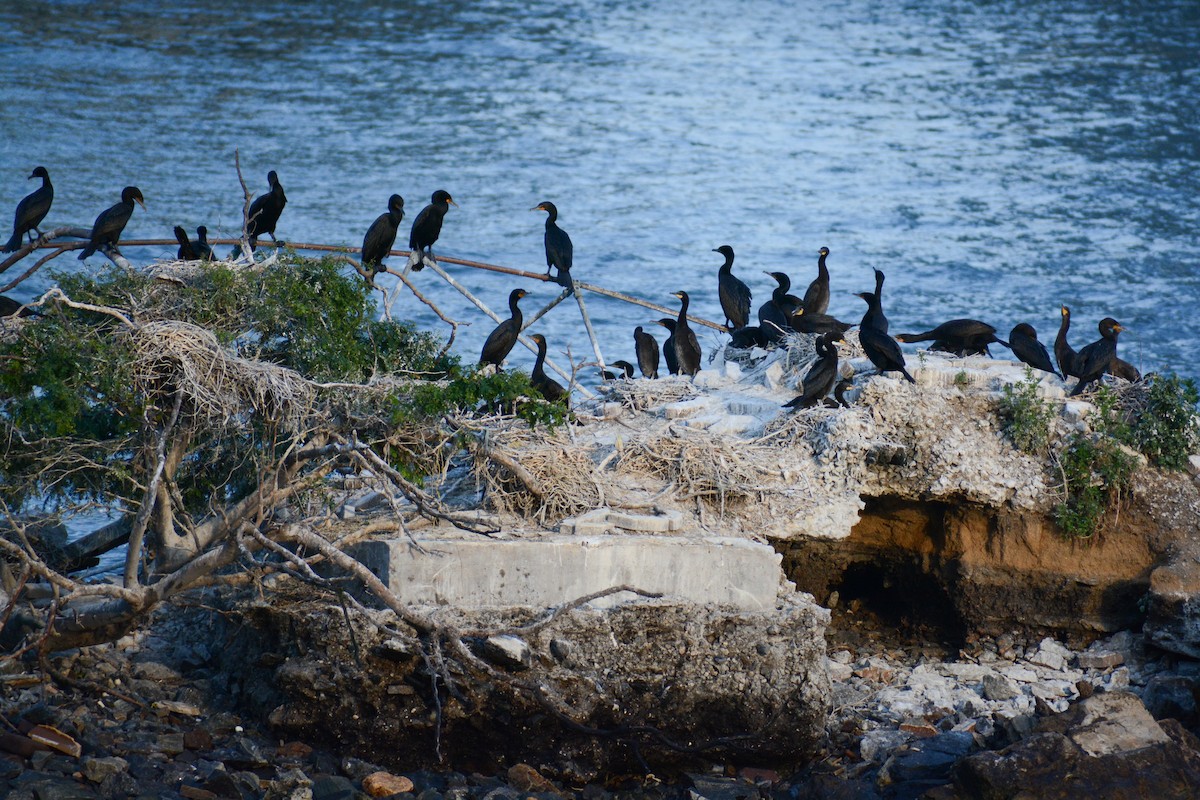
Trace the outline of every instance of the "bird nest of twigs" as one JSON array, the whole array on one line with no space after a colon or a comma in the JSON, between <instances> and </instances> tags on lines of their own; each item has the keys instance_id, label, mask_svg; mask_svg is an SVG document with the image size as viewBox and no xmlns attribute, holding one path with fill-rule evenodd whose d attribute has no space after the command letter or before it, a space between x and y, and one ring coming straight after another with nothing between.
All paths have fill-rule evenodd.
<instances>
[{"instance_id":1,"label":"bird nest of twigs","mask_svg":"<svg viewBox=\"0 0 1200 800\"><path fill-rule=\"evenodd\" d=\"M183 393L183 406L192 417L214 426L234 424L252 414L287 428L297 428L312 408L315 395L312 385L298 373L278 365L236 357L223 348L212 333L198 326L179 321L159 321L143 324L132 333L136 353L134 367L138 382L148 390L160 394Z\"/></svg>"},{"instance_id":2,"label":"bird nest of twigs","mask_svg":"<svg viewBox=\"0 0 1200 800\"><path fill-rule=\"evenodd\" d=\"M496 512L516 514L548 526L566 517L599 507L604 504L604 493L599 482L598 472L588 450L570 441L568 434L562 429L549 433L544 429L531 429L525 422L508 418L492 418L485 420L474 420L472 425L475 435L473 447L475 477L485 486L488 500Z\"/></svg>"},{"instance_id":3,"label":"bird nest of twigs","mask_svg":"<svg viewBox=\"0 0 1200 800\"><path fill-rule=\"evenodd\" d=\"M765 449L741 440L734 440L699 430L673 429L668 434L654 438L633 440L622 447L617 465L619 472L652 477L674 485L676 497L685 500L699 497L716 505L723 511L726 507L759 497L764 490L761 470L756 464L768 463L772 457Z\"/></svg>"},{"instance_id":4,"label":"bird nest of twigs","mask_svg":"<svg viewBox=\"0 0 1200 800\"><path fill-rule=\"evenodd\" d=\"M622 379L610 382L601 388L606 393L608 402L618 402L638 412L699 396L700 391L684 378L672 376L656 380L646 379Z\"/></svg>"}]
</instances>

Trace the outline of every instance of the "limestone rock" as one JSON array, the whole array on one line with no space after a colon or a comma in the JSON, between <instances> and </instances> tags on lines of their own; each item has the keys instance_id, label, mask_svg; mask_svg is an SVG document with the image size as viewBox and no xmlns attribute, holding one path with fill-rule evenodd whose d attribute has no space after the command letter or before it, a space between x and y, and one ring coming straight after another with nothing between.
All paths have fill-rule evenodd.
<instances>
[{"instance_id":1,"label":"limestone rock","mask_svg":"<svg viewBox=\"0 0 1200 800\"><path fill-rule=\"evenodd\" d=\"M1147 638L1160 648L1192 658L1200 658L1200 542L1188 541L1183 544L1169 563L1156 569L1151 573L1146 622L1143 628Z\"/></svg>"},{"instance_id":2,"label":"limestone rock","mask_svg":"<svg viewBox=\"0 0 1200 800\"><path fill-rule=\"evenodd\" d=\"M1014 684L1004 676L992 673L984 676L982 680L982 694L986 699L994 701L1005 701L1017 697L1020 693Z\"/></svg>"}]
</instances>

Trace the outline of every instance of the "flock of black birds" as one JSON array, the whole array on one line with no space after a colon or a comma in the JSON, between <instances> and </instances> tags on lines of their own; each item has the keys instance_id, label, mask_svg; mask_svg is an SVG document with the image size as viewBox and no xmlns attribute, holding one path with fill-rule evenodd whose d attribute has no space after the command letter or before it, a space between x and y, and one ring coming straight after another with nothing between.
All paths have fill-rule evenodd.
<instances>
[{"instance_id":1,"label":"flock of black birds","mask_svg":"<svg viewBox=\"0 0 1200 800\"><path fill-rule=\"evenodd\" d=\"M997 337L995 327L975 319L954 319L922 333L891 336L881 301L885 274L876 268L874 291L856 293L868 306L858 326L859 341L867 357L880 372L897 372L914 384L898 343L933 342L929 349L959 356L990 355L989 344L1008 346L1022 363L1062 378L1076 377L1073 397L1108 373L1134 382L1142 376L1117 355L1117 336L1125 328L1108 316L1099 322L1100 339L1075 352L1067 340L1071 311L1061 307L1061 321L1054 348L1057 370L1032 325L1022 322L1012 329L1007 342ZM735 255L729 244L713 249L725 259L718 271L718 295L733 348L786 346L792 333L816 335L816 359L802 380L802 394L786 404L786 408L805 408L824 403L845 405L846 382L838 382L838 345L852 325L827 314L830 299L829 248L818 249L817 274L801 298L791 294L791 279L784 272L766 272L777 282L769 300L757 309L758 325L750 325L752 292L732 271ZM689 294L681 290L672 295L681 301L678 316L655 321L669 332L660 351L669 373L693 376L701 369L701 346L687 319ZM434 261L433 250L450 205L457 205L447 191L437 190L410 226L408 270L417 271ZM39 227L52 206L54 190L46 167L37 166L28 179L41 178L41 186L21 200L15 209L13 234L1 252L16 252L28 234L31 244L44 236ZM360 251L363 268L375 274L384 269L383 263L394 244L404 213L404 199L395 193L388 199L387 210L369 226ZM146 207L141 191L135 185L123 188L120 202L98 214L80 259L116 245L137 204ZM558 209L548 200L530 210L546 212L544 243L548 276L569 290L574 288L570 273L573 263L573 246L569 235L557 225ZM252 249L262 235L277 241L274 231L288 200L276 171L268 172L268 191L253 200L247 212L246 232ZM478 363L500 369L516 343L524 322L518 303L528 292L515 288L508 297L509 315L487 337ZM550 402L564 401L568 390L544 373L547 343L541 333L531 336L539 349L530 382ZM647 378L659 378L660 349L656 339L639 325L633 332L638 370ZM203 260L214 258L205 226L197 227L197 240L190 240L182 226L174 227L180 259ZM614 361L621 373L604 372L605 379L633 378L634 366L626 361ZM14 301L0 296L0 317L21 309Z\"/></svg>"}]
</instances>

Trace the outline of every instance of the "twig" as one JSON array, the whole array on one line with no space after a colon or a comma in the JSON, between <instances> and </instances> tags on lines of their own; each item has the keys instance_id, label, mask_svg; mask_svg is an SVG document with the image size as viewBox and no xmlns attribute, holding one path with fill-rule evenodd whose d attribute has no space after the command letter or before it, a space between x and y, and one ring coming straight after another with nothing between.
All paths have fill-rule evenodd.
<instances>
[{"instance_id":1,"label":"twig","mask_svg":"<svg viewBox=\"0 0 1200 800\"><path fill-rule=\"evenodd\" d=\"M155 465L141 505L134 519L130 534L123 579L126 588L135 589L140 585L138 575L141 558L143 538L150 516L157 504L159 486L166 464L166 451L167 441L178 420L184 393L178 389L175 393L175 400L169 420L159 435L155 448Z\"/></svg>"},{"instance_id":2,"label":"twig","mask_svg":"<svg viewBox=\"0 0 1200 800\"><path fill-rule=\"evenodd\" d=\"M233 243L240 245L243 257L249 262L253 264L254 257L249 241L248 227L250 220L249 214L253 199L252 195L243 176L240 164L240 154L239 149L235 147L235 167L240 185L243 191L244 199L242 222L242 238ZM213 243L220 243L219 240Z\"/></svg>"}]
</instances>

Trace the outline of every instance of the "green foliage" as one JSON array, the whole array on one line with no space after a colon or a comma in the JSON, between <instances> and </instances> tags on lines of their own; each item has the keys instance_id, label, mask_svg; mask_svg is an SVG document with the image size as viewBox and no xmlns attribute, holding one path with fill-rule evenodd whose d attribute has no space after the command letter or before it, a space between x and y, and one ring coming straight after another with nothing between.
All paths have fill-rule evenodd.
<instances>
[{"instance_id":1,"label":"green foliage","mask_svg":"<svg viewBox=\"0 0 1200 800\"><path fill-rule=\"evenodd\" d=\"M1005 384L1004 395L1000 402L1000 414L1005 423L1004 430L1018 449L1029 454L1045 453L1049 447L1052 422L1056 414L1052 405L1038 396L1039 380L1030 367L1025 368L1025 380L1017 384Z\"/></svg>"},{"instance_id":2,"label":"green foliage","mask_svg":"<svg viewBox=\"0 0 1200 800\"><path fill-rule=\"evenodd\" d=\"M515 415L535 427L540 424L555 428L567 420L567 410L565 406L544 401L533 388L528 374L513 371L484 373L473 369L465 371L455 366L448 381L414 387L410 397L396 403L393 410L393 422L398 424L407 419L432 418L451 412L482 412Z\"/></svg>"},{"instance_id":3,"label":"green foliage","mask_svg":"<svg viewBox=\"0 0 1200 800\"><path fill-rule=\"evenodd\" d=\"M1083 538L1091 537L1098 530L1102 518L1110 503L1118 502L1129 486L1137 465L1137 459L1126 451L1110 436L1103 434L1090 435L1076 434L1070 438L1059 459L1065 486L1066 499L1056 506L1054 514L1057 524L1068 535Z\"/></svg>"},{"instance_id":4,"label":"green foliage","mask_svg":"<svg viewBox=\"0 0 1200 800\"><path fill-rule=\"evenodd\" d=\"M954 375L954 386L961 388L966 388L970 382L968 374L965 370L961 370Z\"/></svg>"},{"instance_id":5,"label":"green foliage","mask_svg":"<svg viewBox=\"0 0 1200 800\"><path fill-rule=\"evenodd\" d=\"M1200 450L1200 417L1197 412L1197 404L1200 400L1200 394L1194 381L1171 374L1156 374L1148 376L1145 406L1137 416L1130 432L1131 443L1150 458L1155 464L1166 469L1177 470L1185 469L1190 455Z\"/></svg>"}]
</instances>

